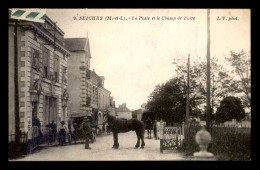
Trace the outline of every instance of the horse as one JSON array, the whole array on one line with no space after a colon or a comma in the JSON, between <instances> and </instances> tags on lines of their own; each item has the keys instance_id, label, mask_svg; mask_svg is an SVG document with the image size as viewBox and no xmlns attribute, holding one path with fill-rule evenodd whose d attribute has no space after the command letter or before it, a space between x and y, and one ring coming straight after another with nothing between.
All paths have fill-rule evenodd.
<instances>
[{"instance_id":1,"label":"horse","mask_svg":"<svg viewBox=\"0 0 260 170\"><path fill-rule=\"evenodd\" d=\"M104 114L104 119L103 117L104 122L102 123L108 123L109 127L113 134L114 143L112 148L117 149L119 148L118 137L118 133L122 133L131 131L135 131L137 136L137 142L135 146L136 150L139 146L140 148L144 148L145 144L144 139L144 133L145 131L144 124L143 122L136 119L124 120L118 119L107 112L107 113ZM141 141L141 147L140 146L140 139Z\"/></svg>"},{"instance_id":2,"label":"horse","mask_svg":"<svg viewBox=\"0 0 260 170\"><path fill-rule=\"evenodd\" d=\"M149 117L145 122L145 130L147 130L148 134L148 139L151 139L151 132L153 129L153 123L151 119Z\"/></svg>"}]
</instances>

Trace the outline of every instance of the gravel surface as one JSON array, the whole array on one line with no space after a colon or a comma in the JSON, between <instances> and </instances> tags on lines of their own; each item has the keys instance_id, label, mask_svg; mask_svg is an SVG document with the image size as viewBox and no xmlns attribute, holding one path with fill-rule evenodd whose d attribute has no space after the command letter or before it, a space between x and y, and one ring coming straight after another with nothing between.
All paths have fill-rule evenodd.
<instances>
[{"instance_id":1,"label":"gravel surface","mask_svg":"<svg viewBox=\"0 0 260 170\"><path fill-rule=\"evenodd\" d=\"M183 160L188 160L182 154L177 151L165 151L162 153L160 153L160 144L159 140L151 139L147 139L147 134L145 134L145 144L146 144L144 149L139 149L141 148L135 149L134 147L137 141L136 133L132 131L125 133L119 133L118 136L120 145L119 149L112 149L113 143L113 137L112 132L110 135L104 134L96 139L96 143L90 144L91 150L85 150L83 144L74 144L70 145L53 147L43 148L36 152L26 156L24 158L13 160L14 161L82 161L103 160L107 161L122 160Z\"/></svg>"}]
</instances>

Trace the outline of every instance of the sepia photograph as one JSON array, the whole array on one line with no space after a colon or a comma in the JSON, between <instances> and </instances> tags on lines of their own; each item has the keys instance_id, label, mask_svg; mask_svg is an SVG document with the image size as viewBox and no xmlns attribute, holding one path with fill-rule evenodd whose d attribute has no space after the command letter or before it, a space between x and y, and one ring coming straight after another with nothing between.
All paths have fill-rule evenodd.
<instances>
[{"instance_id":1,"label":"sepia photograph","mask_svg":"<svg viewBox=\"0 0 260 170\"><path fill-rule=\"evenodd\" d=\"M251 161L251 9L209 9L205 8L143 9L53 8L8 8L8 25L8 158L9 162L34 161Z\"/></svg>"}]
</instances>

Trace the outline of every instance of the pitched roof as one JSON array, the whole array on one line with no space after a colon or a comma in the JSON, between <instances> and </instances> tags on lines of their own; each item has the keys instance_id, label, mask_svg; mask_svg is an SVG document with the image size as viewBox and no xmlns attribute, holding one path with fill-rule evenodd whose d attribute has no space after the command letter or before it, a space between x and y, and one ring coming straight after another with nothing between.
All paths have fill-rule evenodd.
<instances>
[{"instance_id":1,"label":"pitched roof","mask_svg":"<svg viewBox=\"0 0 260 170\"><path fill-rule=\"evenodd\" d=\"M70 50L71 52L76 51L86 51L87 55L87 57L91 58L90 47L89 43L89 39L87 38L65 38L65 44L66 48Z\"/></svg>"},{"instance_id":2,"label":"pitched roof","mask_svg":"<svg viewBox=\"0 0 260 170\"><path fill-rule=\"evenodd\" d=\"M85 48L87 39L85 38L65 38L65 46L71 51L85 51Z\"/></svg>"},{"instance_id":3,"label":"pitched roof","mask_svg":"<svg viewBox=\"0 0 260 170\"><path fill-rule=\"evenodd\" d=\"M125 110L124 108L116 108L116 111L119 112L130 112L130 111L126 106Z\"/></svg>"}]
</instances>

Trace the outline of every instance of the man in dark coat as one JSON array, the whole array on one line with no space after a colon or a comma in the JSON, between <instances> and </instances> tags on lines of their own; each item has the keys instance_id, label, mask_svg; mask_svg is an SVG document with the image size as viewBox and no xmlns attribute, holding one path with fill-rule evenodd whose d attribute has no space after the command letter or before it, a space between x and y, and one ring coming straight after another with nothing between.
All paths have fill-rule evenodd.
<instances>
[{"instance_id":1,"label":"man in dark coat","mask_svg":"<svg viewBox=\"0 0 260 170\"><path fill-rule=\"evenodd\" d=\"M57 126L54 121L53 119L51 125L50 123L51 133L51 141L54 142L55 142L57 131Z\"/></svg>"},{"instance_id":2,"label":"man in dark coat","mask_svg":"<svg viewBox=\"0 0 260 170\"><path fill-rule=\"evenodd\" d=\"M154 132L154 134L156 141L157 139L157 129L156 124L157 126L157 121L155 119L153 126L154 130L153 128Z\"/></svg>"},{"instance_id":3,"label":"man in dark coat","mask_svg":"<svg viewBox=\"0 0 260 170\"><path fill-rule=\"evenodd\" d=\"M61 125L59 133L59 143L62 147L66 142L66 135L68 131L67 127L66 126L64 121L59 122L61 123Z\"/></svg>"},{"instance_id":4,"label":"man in dark coat","mask_svg":"<svg viewBox=\"0 0 260 170\"><path fill-rule=\"evenodd\" d=\"M86 116L83 120L83 122L80 128L81 129L83 130L85 138L85 149L91 149L89 146L89 140L91 133L90 121Z\"/></svg>"},{"instance_id":5,"label":"man in dark coat","mask_svg":"<svg viewBox=\"0 0 260 170\"><path fill-rule=\"evenodd\" d=\"M32 121L32 126L37 126L38 127L38 131L39 135L36 137L36 141L38 145L40 142L40 138L44 137L43 136L43 135L40 128L41 128L41 124L39 119L37 117L33 116Z\"/></svg>"}]
</instances>

